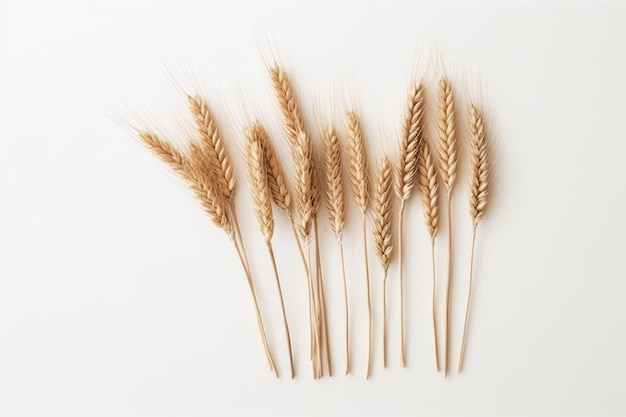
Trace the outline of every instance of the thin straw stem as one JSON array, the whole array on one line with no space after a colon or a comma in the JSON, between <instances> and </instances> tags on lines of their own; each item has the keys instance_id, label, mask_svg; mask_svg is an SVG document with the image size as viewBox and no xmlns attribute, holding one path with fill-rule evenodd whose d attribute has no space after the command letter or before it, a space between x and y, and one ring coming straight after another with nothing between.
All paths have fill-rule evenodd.
<instances>
[{"instance_id":1,"label":"thin straw stem","mask_svg":"<svg viewBox=\"0 0 626 417\"><path fill-rule=\"evenodd\" d=\"M340 256L340 260L342 275L343 282L344 302L344 308L345 348L345 375L348 375L350 372L351 362L350 358L349 335L349 315L348 294L346 274L345 269L345 265L343 243L343 238L341 235L338 239L338 245Z\"/></svg>"},{"instance_id":2,"label":"thin straw stem","mask_svg":"<svg viewBox=\"0 0 626 417\"><path fill-rule=\"evenodd\" d=\"M289 357L290 365L291 379L295 379L294 361L291 341L291 337L288 323L286 313L282 289L279 276L272 244L271 245L271 241L267 241L267 246L273 269L276 283L278 291L282 314L283 324L287 342Z\"/></svg>"},{"instance_id":3,"label":"thin straw stem","mask_svg":"<svg viewBox=\"0 0 626 417\"><path fill-rule=\"evenodd\" d=\"M448 196L447 200L448 204L447 216L448 238L448 264L447 277L445 287L445 300L444 321L445 325L444 342L444 360L443 369L444 377L446 377L448 372L449 359L450 331L450 312L451 308L450 299L450 291L452 276L453 261L452 257L453 249L452 216L451 197L452 197L451 190L448 190Z\"/></svg>"},{"instance_id":4,"label":"thin straw stem","mask_svg":"<svg viewBox=\"0 0 626 417\"><path fill-rule=\"evenodd\" d=\"M462 340L459 359L457 370L458 373L462 372L463 363L464 359L468 325L470 308L470 304L472 292L473 274L473 267L474 253L476 234L476 224L474 224L472 235L469 278L467 295L465 311L465 316L463 329L462 336Z\"/></svg>"},{"instance_id":5,"label":"thin straw stem","mask_svg":"<svg viewBox=\"0 0 626 417\"><path fill-rule=\"evenodd\" d=\"M387 291L388 273L385 271L383 282L383 367L386 368L387 366L387 350L388 336L387 313Z\"/></svg>"},{"instance_id":6,"label":"thin straw stem","mask_svg":"<svg viewBox=\"0 0 626 417\"><path fill-rule=\"evenodd\" d=\"M405 204L405 200L401 200L400 204L399 219L399 259L400 303L400 350L401 348L400 359L401 367L406 367L406 348L405 335L404 312L404 288L403 265L402 256L403 258L403 238L404 222Z\"/></svg>"},{"instance_id":7,"label":"thin straw stem","mask_svg":"<svg viewBox=\"0 0 626 417\"><path fill-rule=\"evenodd\" d=\"M318 283L318 289L319 297L321 326L322 330L321 334L323 338L325 358L329 376L332 377L332 364L327 317L327 312L324 287L323 272L321 262L321 255L319 241L319 233L317 220L315 216L313 220L316 246L315 250L316 262L316 271Z\"/></svg>"},{"instance_id":8,"label":"thin straw stem","mask_svg":"<svg viewBox=\"0 0 626 417\"><path fill-rule=\"evenodd\" d=\"M435 261L435 240L433 236L431 239L431 254L432 276L432 298L431 302L432 312L433 342L434 353L435 367L436 371L439 372L438 345L437 325L436 314L436 284Z\"/></svg>"},{"instance_id":9,"label":"thin straw stem","mask_svg":"<svg viewBox=\"0 0 626 417\"><path fill-rule=\"evenodd\" d=\"M372 358L373 329L372 328L372 306L369 271L368 260L367 241L366 218L364 210L362 213L362 221L363 243L364 257L365 273L366 281L367 299L368 321L368 353L367 358L366 379L368 379L370 375Z\"/></svg>"}]
</instances>

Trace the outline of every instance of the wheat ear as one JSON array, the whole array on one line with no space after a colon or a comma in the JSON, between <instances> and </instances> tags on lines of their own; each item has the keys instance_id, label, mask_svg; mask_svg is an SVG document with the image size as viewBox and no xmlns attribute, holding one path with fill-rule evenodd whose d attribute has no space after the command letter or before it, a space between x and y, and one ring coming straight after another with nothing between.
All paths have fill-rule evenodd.
<instances>
[{"instance_id":1,"label":"wheat ear","mask_svg":"<svg viewBox=\"0 0 626 417\"><path fill-rule=\"evenodd\" d=\"M475 243L477 226L484 214L487 204L489 181L489 162L486 135L483 118L481 112L473 103L470 108L470 141L469 145L470 153L471 176L470 183L470 214L472 219L473 227L471 249L469 279L461 346L457 372L461 372L462 370L467 336L467 330L469 318L473 278L473 264Z\"/></svg>"},{"instance_id":2,"label":"wheat ear","mask_svg":"<svg viewBox=\"0 0 626 417\"><path fill-rule=\"evenodd\" d=\"M366 214L369 202L369 182L365 144L360 121L355 112L351 111L346 111L346 133L348 144L349 170L350 186L358 207L361 212L362 221L363 245L367 298L368 330L368 350L366 374L366 379L369 378L371 366L372 354L372 306L368 259L367 241Z\"/></svg>"},{"instance_id":3,"label":"wheat ear","mask_svg":"<svg viewBox=\"0 0 626 417\"><path fill-rule=\"evenodd\" d=\"M446 77L442 77L439 81L438 94L438 118L439 144L438 148L439 154L439 169L441 178L447 191L447 200L448 204L447 211L448 241L448 266L447 277L445 285L445 299L444 322L445 326L444 339L444 352L443 367L444 377L447 376L449 359L450 313L450 296L453 272L452 273L453 263L452 207L451 205L452 193L456 177L457 157L456 134L456 122L455 103L453 91L450 83Z\"/></svg>"},{"instance_id":4,"label":"wheat ear","mask_svg":"<svg viewBox=\"0 0 626 417\"><path fill-rule=\"evenodd\" d=\"M422 202L425 222L431 239L431 251L432 289L431 310L433 334L433 340L435 367L439 372L438 345L437 323L436 316L436 286L435 263L435 238L438 232L439 212L438 179L433 156L428 142L423 140L420 147L420 152L418 162L418 179L420 195Z\"/></svg>"},{"instance_id":5,"label":"wheat ear","mask_svg":"<svg viewBox=\"0 0 626 417\"><path fill-rule=\"evenodd\" d=\"M278 373L276 368L268 341L249 265L243 254L241 246L227 212L223 195L217 191L210 178L206 173L206 159L202 158L201 149L191 145L191 158L186 157L170 144L151 132L141 131L139 136L143 143L160 159L164 162L176 173L187 182L200 202L204 210L215 225L225 231L233 243L243 268L253 301L256 318L262 344L270 370L278 377Z\"/></svg>"},{"instance_id":6,"label":"wheat ear","mask_svg":"<svg viewBox=\"0 0 626 417\"><path fill-rule=\"evenodd\" d=\"M291 337L284 304L283 294L273 248L271 240L273 235L274 227L271 193L268 183L268 179L266 165L266 159L263 152L263 148L261 140L258 134L259 130L255 124L244 131L247 139L247 145L246 160L255 210L260 229L265 239L273 269L280 301L283 323L287 344L290 363L291 379L295 377Z\"/></svg>"},{"instance_id":7,"label":"wheat ear","mask_svg":"<svg viewBox=\"0 0 626 417\"><path fill-rule=\"evenodd\" d=\"M343 248L343 231L345 220L345 203L342 166L341 157L341 148L338 136L335 130L332 126L328 126L323 132L323 151L324 169L325 189L327 208L330 226L336 238L340 255L343 286L344 304L344 335L345 357L345 373L347 376L350 372L349 318L349 311L347 281L345 272L345 268Z\"/></svg>"},{"instance_id":8,"label":"wheat ear","mask_svg":"<svg viewBox=\"0 0 626 417\"><path fill-rule=\"evenodd\" d=\"M384 272L383 283L383 364L386 369L387 366L387 292L388 272L391 261L392 247L392 236L391 232L392 228L391 214L392 206L392 176L391 167L388 158L385 156L379 164L376 185L374 189L374 194L372 207L373 213L373 233L375 250Z\"/></svg>"},{"instance_id":9,"label":"wheat ear","mask_svg":"<svg viewBox=\"0 0 626 417\"><path fill-rule=\"evenodd\" d=\"M422 83L418 83L413 85L409 95L405 114L400 152L396 173L395 190L400 200L399 215L399 231L398 235L399 243L399 254L400 296L400 308L401 354L400 359L402 367L406 366L406 351L404 317L404 295L403 250L404 216L406 202L410 196L415 183L418 156L420 143L423 139L423 123L424 103Z\"/></svg>"}]
</instances>

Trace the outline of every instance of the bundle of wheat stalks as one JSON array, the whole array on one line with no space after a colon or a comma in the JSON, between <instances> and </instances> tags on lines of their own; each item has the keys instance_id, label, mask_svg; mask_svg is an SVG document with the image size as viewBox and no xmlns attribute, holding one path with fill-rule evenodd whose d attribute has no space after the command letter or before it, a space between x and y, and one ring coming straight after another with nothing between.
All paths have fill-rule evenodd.
<instances>
[{"instance_id":1,"label":"bundle of wheat stalks","mask_svg":"<svg viewBox=\"0 0 626 417\"><path fill-rule=\"evenodd\" d=\"M449 345L453 248L451 200L457 177L457 112L452 85L445 76L439 79L437 115L438 141L435 151L426 136L424 89L422 82L416 82L410 90L397 159L383 155L371 179L364 136L359 115L349 108L345 113L344 143L336 127L331 124L323 127L321 165L314 156L311 136L302 116L296 95L287 75L281 67L275 65L267 68L282 116L283 126L291 157L291 170L285 170L263 125L258 121L249 124L242 133L246 140L245 157L251 194L259 227L266 244L279 297L291 376L295 378L294 355L279 273L272 244L274 229L274 207L284 214L292 230L307 286L307 301L309 317L309 355L314 379L332 375L332 366L326 302L318 226L318 217L323 193L330 226L336 238L343 289L343 367L345 375L351 372L350 308L344 260L343 234L346 209L346 195L343 184L345 152L351 193L361 214L362 246L366 286L367 348L366 379L370 375L373 342L372 319L373 312L368 257L368 242L372 242L382 270L383 303L383 365L388 366L387 329L388 303L387 284L394 243L392 220L394 192L398 199L398 218L397 237L399 273L400 365L406 366L403 269L403 241L405 208L417 183L422 203L424 218L431 241L432 275L432 321L434 364L446 376L449 368ZM138 135L145 145L188 184L212 222L224 231L233 243L250 290L262 344L270 369L278 377L278 372L266 333L251 267L237 217L235 200L236 184L235 173L223 138L205 100L197 95L187 95L189 108L194 118L198 140L189 143L188 152L182 152L151 130L137 130ZM474 103L469 106L468 146L470 153L469 208L473 229L468 291L465 306L465 316L457 369L461 372L464 356L471 297L474 244L477 226L486 208L489 179L489 163L483 115ZM447 198L448 268L445 278L443 348L439 346L436 307L435 241L439 227L439 183L443 183ZM371 235L368 239L367 215L372 217Z\"/></svg>"}]
</instances>

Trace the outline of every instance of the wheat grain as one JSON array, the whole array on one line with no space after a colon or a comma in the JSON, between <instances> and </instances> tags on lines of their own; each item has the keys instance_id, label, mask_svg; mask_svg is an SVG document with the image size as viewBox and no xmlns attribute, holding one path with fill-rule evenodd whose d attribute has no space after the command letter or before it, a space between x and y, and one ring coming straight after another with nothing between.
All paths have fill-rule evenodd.
<instances>
[{"instance_id":1,"label":"wheat grain","mask_svg":"<svg viewBox=\"0 0 626 417\"><path fill-rule=\"evenodd\" d=\"M396 172L396 192L401 201L407 200L410 196L415 180L419 147L423 139L423 121L424 105L423 90L421 82L413 85L409 98L404 123L402 140L400 150L400 155Z\"/></svg>"},{"instance_id":2,"label":"wheat grain","mask_svg":"<svg viewBox=\"0 0 626 417\"><path fill-rule=\"evenodd\" d=\"M275 64L270 70L270 74L276 97L278 100L281 111L283 115L285 124L290 142L293 148L299 132L304 131L304 125L299 108L291 83L284 70Z\"/></svg>"},{"instance_id":3,"label":"wheat grain","mask_svg":"<svg viewBox=\"0 0 626 417\"><path fill-rule=\"evenodd\" d=\"M272 199L279 209L283 211L290 217L291 215L291 194L286 179L283 168L276 153L275 149L266 131L260 123L255 123L252 127L259 139L262 146L266 164L267 176L268 186L269 184Z\"/></svg>"},{"instance_id":4,"label":"wheat grain","mask_svg":"<svg viewBox=\"0 0 626 417\"><path fill-rule=\"evenodd\" d=\"M272 239L274 227L274 222L272 210L272 203L269 186L268 187L265 159L263 152L263 148L254 128L245 129L245 135L247 140L246 153L246 161L254 206L256 215L260 229L267 243Z\"/></svg>"},{"instance_id":5,"label":"wheat grain","mask_svg":"<svg viewBox=\"0 0 626 417\"><path fill-rule=\"evenodd\" d=\"M327 208L331 227L337 239L339 239L343 231L345 220L345 210L344 191L342 173L341 150L339 139L337 134L333 127L329 126L323 131L323 146L325 189Z\"/></svg>"}]
</instances>

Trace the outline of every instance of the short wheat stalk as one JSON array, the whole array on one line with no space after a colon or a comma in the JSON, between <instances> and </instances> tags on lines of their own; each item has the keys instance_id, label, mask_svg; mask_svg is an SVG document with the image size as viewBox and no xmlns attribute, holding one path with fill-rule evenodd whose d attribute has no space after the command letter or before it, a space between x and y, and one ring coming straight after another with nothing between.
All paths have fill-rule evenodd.
<instances>
[{"instance_id":1,"label":"short wheat stalk","mask_svg":"<svg viewBox=\"0 0 626 417\"><path fill-rule=\"evenodd\" d=\"M489 163L488 152L485 128L483 118L481 112L473 103L470 108L470 141L469 146L471 158L470 199L470 213L472 220L472 237L468 289L466 301L465 314L457 372L462 371L467 335L467 330L469 318L471 297L472 293L474 249L475 245L477 226L484 214L487 204L489 180Z\"/></svg>"},{"instance_id":2,"label":"short wheat stalk","mask_svg":"<svg viewBox=\"0 0 626 417\"><path fill-rule=\"evenodd\" d=\"M366 213L369 202L369 182L365 144L360 121L356 113L349 110L346 114L346 134L348 143L349 155L349 173L351 189L357 205L361 213L362 221L363 246L367 299L368 335L368 349L366 375L366 379L369 378L371 368L373 335L372 320L372 306L370 282L368 261L367 238Z\"/></svg>"},{"instance_id":3,"label":"short wheat stalk","mask_svg":"<svg viewBox=\"0 0 626 417\"><path fill-rule=\"evenodd\" d=\"M283 323L288 350L290 364L291 378L295 377L294 363L290 332L285 307L281 283L276 263L272 242L274 227L271 192L268 183L268 179L266 165L266 159L264 155L262 142L258 135L259 130L253 126L245 130L245 135L247 139L247 145L246 160L255 211L259 226L265 240L273 269L280 301Z\"/></svg>"},{"instance_id":4,"label":"short wheat stalk","mask_svg":"<svg viewBox=\"0 0 626 417\"><path fill-rule=\"evenodd\" d=\"M379 164L376 184L374 189L374 193L372 205L373 215L373 233L375 250L384 272L383 281L383 366L387 368L387 343L388 339L387 324L387 292L388 272L391 261L392 249L392 224L391 220L392 200L392 176L391 167L388 158L385 156Z\"/></svg>"},{"instance_id":5,"label":"short wheat stalk","mask_svg":"<svg viewBox=\"0 0 626 417\"><path fill-rule=\"evenodd\" d=\"M406 350L404 316L404 297L403 248L404 216L406 203L410 196L415 183L420 142L423 140L423 122L424 104L422 83L418 83L413 85L409 96L404 120L403 133L395 180L395 190L400 200L398 238L400 293L400 326L401 352L400 359L402 367L406 366Z\"/></svg>"},{"instance_id":6,"label":"short wheat stalk","mask_svg":"<svg viewBox=\"0 0 626 417\"><path fill-rule=\"evenodd\" d=\"M242 251L241 245L228 214L222 192L218 192L206 172L207 160L199 157L198 149L192 153L192 158L188 158L167 142L163 140L153 133L141 130L138 134L143 143L160 159L164 162L177 174L186 181L196 196L204 210L215 225L225 231L233 243L243 268L253 301L259 331L263 348L271 371L278 377L278 373L276 368L268 341L250 269Z\"/></svg>"},{"instance_id":7,"label":"short wheat stalk","mask_svg":"<svg viewBox=\"0 0 626 417\"><path fill-rule=\"evenodd\" d=\"M446 77L442 77L439 81L438 97L439 167L441 178L447 191L448 258L448 268L445 286L445 300L444 321L445 325L444 340L444 352L443 367L444 377L447 376L449 360L450 318L450 297L453 273L453 245L452 222L452 209L451 200L456 177L457 160L455 103L453 91L450 83Z\"/></svg>"},{"instance_id":8,"label":"short wheat stalk","mask_svg":"<svg viewBox=\"0 0 626 417\"><path fill-rule=\"evenodd\" d=\"M343 284L344 306L344 336L345 358L345 374L349 375L351 362L350 357L349 330L349 313L347 279L346 279L343 244L343 231L345 220L345 203L342 166L341 157L341 149L338 136L333 126L328 126L323 133L323 149L324 171L326 202L330 225L337 241L338 249L340 256L341 271Z\"/></svg>"},{"instance_id":9,"label":"short wheat stalk","mask_svg":"<svg viewBox=\"0 0 626 417\"><path fill-rule=\"evenodd\" d=\"M423 204L424 218L428 232L431 238L432 299L431 300L431 311L435 368L439 372L438 346L438 342L436 312L436 285L435 262L435 238L438 232L439 220L439 200L438 179L433 156L428 143L425 139L421 144L418 162L418 177L420 196Z\"/></svg>"}]
</instances>

